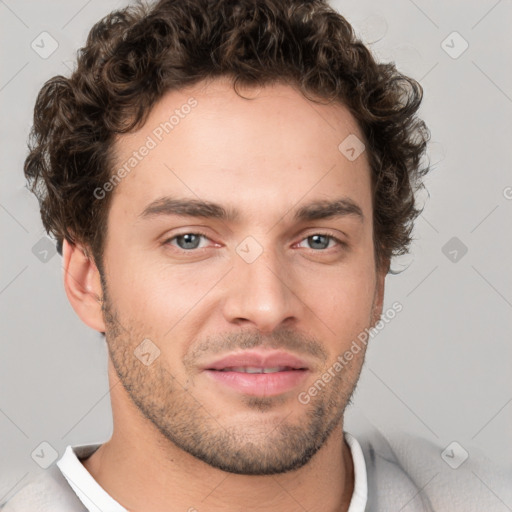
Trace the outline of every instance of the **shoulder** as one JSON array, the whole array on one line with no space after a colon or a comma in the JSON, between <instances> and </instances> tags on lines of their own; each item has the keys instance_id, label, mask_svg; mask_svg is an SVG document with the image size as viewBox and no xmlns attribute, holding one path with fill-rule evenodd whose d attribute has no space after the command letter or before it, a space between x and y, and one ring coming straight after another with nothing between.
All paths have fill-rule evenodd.
<instances>
[{"instance_id":1,"label":"shoulder","mask_svg":"<svg viewBox=\"0 0 512 512\"><path fill-rule=\"evenodd\" d=\"M368 510L395 510L397 505L408 510L428 511L433 510L449 510L453 512L479 512L483 510L509 510L508 505L512 504L512 467L505 468L487 458L481 450L466 443L449 443L445 445L403 432L385 433L376 430L357 437L363 452L367 469L368 487Z\"/></svg>"},{"instance_id":2,"label":"shoulder","mask_svg":"<svg viewBox=\"0 0 512 512\"><path fill-rule=\"evenodd\" d=\"M401 457L402 451L398 450L394 439L389 438L378 431L372 431L357 436L365 461L367 476L367 492L368 496L366 509L368 512L406 509L411 512L425 512L433 510L428 498L421 491L420 480L414 472L411 474ZM402 446L403 438L398 444ZM426 451L434 449L430 446Z\"/></svg>"},{"instance_id":3,"label":"shoulder","mask_svg":"<svg viewBox=\"0 0 512 512\"><path fill-rule=\"evenodd\" d=\"M5 504L0 508L0 512L87 512L85 508L72 489L56 464L54 464L47 469L42 473L32 478Z\"/></svg>"}]
</instances>

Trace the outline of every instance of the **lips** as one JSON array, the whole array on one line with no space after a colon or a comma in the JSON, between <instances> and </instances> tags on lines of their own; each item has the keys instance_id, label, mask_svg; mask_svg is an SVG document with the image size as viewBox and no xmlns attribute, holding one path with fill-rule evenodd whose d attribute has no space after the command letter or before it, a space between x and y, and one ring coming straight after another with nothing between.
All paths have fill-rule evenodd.
<instances>
[{"instance_id":1,"label":"lips","mask_svg":"<svg viewBox=\"0 0 512 512\"><path fill-rule=\"evenodd\" d=\"M280 395L298 388L309 377L309 365L304 361L291 353L280 351L268 352L246 351L229 355L202 367L203 373L210 383L218 384L235 391L239 394L270 397Z\"/></svg>"},{"instance_id":2,"label":"lips","mask_svg":"<svg viewBox=\"0 0 512 512\"><path fill-rule=\"evenodd\" d=\"M244 373L257 374L265 373L266 374L271 373L275 373L285 371L291 371L296 369L288 366L280 366L272 368L266 367L231 367L225 368L221 370L215 370L225 372L229 371L238 372Z\"/></svg>"},{"instance_id":3,"label":"lips","mask_svg":"<svg viewBox=\"0 0 512 512\"><path fill-rule=\"evenodd\" d=\"M280 371L305 370L309 369L307 362L290 353L281 351L275 352L268 352L246 351L227 356L203 366L202 370L235 371L247 373L274 373Z\"/></svg>"}]
</instances>

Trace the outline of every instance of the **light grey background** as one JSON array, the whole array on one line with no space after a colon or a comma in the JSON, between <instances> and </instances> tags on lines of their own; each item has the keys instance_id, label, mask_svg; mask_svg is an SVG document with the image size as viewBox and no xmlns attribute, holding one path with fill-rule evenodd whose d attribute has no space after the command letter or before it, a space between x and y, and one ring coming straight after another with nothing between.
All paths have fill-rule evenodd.
<instances>
[{"instance_id":1,"label":"light grey background","mask_svg":"<svg viewBox=\"0 0 512 512\"><path fill-rule=\"evenodd\" d=\"M433 171L425 182L430 194L423 215L417 220L412 254L391 265L396 269L408 267L401 275L387 277L385 311L395 300L403 304L403 311L372 340L363 372L346 423L359 414L382 430L400 429L434 441L441 450L455 440L470 453L475 446L495 462L512 464L512 380L511 376L512 278L511 264L512 174L510 168L512 93L511 0L433 2L404 0L381 2L350 0L332 3L353 25L379 59L395 61L400 70L420 81L425 93L421 114L433 134L429 150ZM81 323L69 304L62 285L61 256L47 251L36 199L27 191L22 170L35 96L45 80L57 74L69 74L76 50L83 45L89 29L101 16L127 3L101 0L56 2L0 0L0 52L1 155L0 222L2 244L0 280L2 335L0 347L0 504L11 496L33 474L43 471L30 455L45 441L61 456L66 446L104 441L111 436L112 423L107 376L107 351L102 337ZM45 60L31 48L45 30L58 42L58 49ZM469 46L461 55L465 40Z\"/></svg>"}]
</instances>

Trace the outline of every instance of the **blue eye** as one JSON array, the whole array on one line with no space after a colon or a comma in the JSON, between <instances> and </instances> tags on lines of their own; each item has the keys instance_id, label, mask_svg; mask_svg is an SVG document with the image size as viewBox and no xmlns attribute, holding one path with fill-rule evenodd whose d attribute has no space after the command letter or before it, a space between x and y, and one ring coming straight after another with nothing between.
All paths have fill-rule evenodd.
<instances>
[{"instance_id":1,"label":"blue eye","mask_svg":"<svg viewBox=\"0 0 512 512\"><path fill-rule=\"evenodd\" d=\"M189 232L176 235L164 241L164 245L170 245L184 252L191 252L197 249L201 249L200 245L201 239L209 240L206 234L198 232ZM310 249L317 251L322 251L331 248L330 243L333 242L339 246L346 246L346 244L330 234L324 233L316 233L302 239L300 243L307 241Z\"/></svg>"},{"instance_id":2,"label":"blue eye","mask_svg":"<svg viewBox=\"0 0 512 512\"><path fill-rule=\"evenodd\" d=\"M183 234L177 235L165 241L165 243L170 243L175 240L180 250L188 251L199 248L200 238L207 238L205 234L199 233L185 233Z\"/></svg>"},{"instance_id":3,"label":"blue eye","mask_svg":"<svg viewBox=\"0 0 512 512\"><path fill-rule=\"evenodd\" d=\"M345 245L340 240L333 236L328 234L317 233L309 236L302 240L310 241L313 245L312 249L317 250L328 249L330 241L334 241L339 245Z\"/></svg>"}]
</instances>

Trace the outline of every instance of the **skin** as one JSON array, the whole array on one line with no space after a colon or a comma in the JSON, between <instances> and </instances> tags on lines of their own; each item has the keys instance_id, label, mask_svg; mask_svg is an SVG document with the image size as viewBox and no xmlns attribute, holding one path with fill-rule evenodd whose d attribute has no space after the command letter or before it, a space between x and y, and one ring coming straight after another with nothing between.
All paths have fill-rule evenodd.
<instances>
[{"instance_id":1,"label":"skin","mask_svg":"<svg viewBox=\"0 0 512 512\"><path fill-rule=\"evenodd\" d=\"M129 511L220 510L347 511L354 487L353 461L343 437L343 413L357 382L364 361L365 347L307 404L298 401L298 393L308 390L365 329L375 325L382 312L386 266L377 272L374 257L370 170L366 153L350 162L337 148L350 133L364 139L355 119L343 105L312 103L291 86L282 84L241 91L253 100L239 98L228 81L219 79L167 94L152 110L147 122L136 132L119 136L114 147L121 166L155 129L193 95L198 105L116 186L108 218L103 281L85 245L63 243L65 292L78 315L90 327L106 334L114 427L112 438L82 463L100 485ZM255 347L284 349L307 360L310 370L306 380L295 389L276 396L251 397L209 380L199 366L229 353ZM139 217L149 203L163 195L212 201L240 211L239 221L169 215ZM342 197L349 198L360 206L364 219L354 215L296 223L292 216L297 208L315 200L330 200ZM235 250L248 236L258 241L262 253L250 264ZM142 364L134 352L145 338L161 351L151 365ZM199 231L207 235L191 241L173 237ZM335 237L348 244L344 247L331 238L309 239L318 233Z\"/></svg>"}]
</instances>

